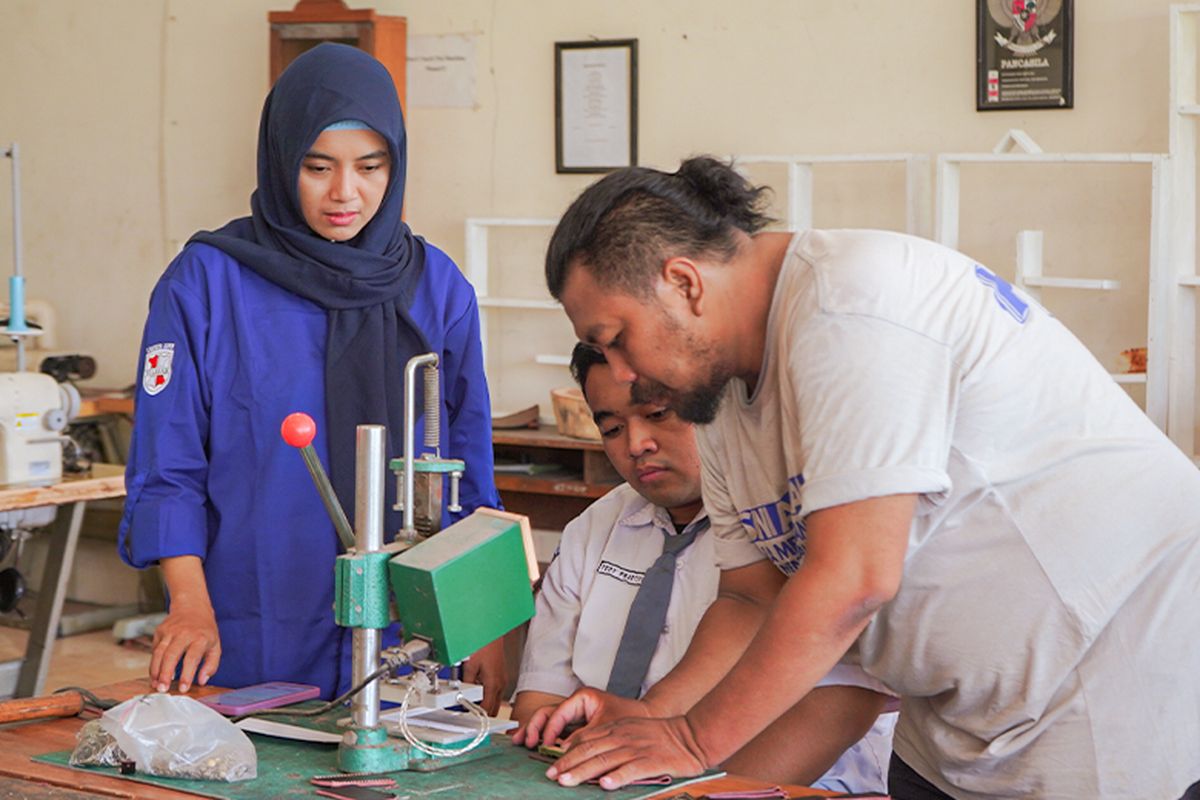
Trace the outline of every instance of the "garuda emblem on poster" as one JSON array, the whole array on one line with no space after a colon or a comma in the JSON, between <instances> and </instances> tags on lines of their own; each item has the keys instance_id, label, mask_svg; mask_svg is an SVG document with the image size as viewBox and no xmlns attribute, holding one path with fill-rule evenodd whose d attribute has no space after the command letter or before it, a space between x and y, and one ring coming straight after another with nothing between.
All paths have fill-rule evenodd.
<instances>
[{"instance_id":1,"label":"garuda emblem on poster","mask_svg":"<svg viewBox=\"0 0 1200 800\"><path fill-rule=\"evenodd\" d=\"M994 39L997 44L1015 54L1024 56L1036 53L1057 38L1056 30L1048 27L1062 10L1063 0L988 0L989 13L996 24L1008 31L995 33Z\"/></svg>"}]
</instances>

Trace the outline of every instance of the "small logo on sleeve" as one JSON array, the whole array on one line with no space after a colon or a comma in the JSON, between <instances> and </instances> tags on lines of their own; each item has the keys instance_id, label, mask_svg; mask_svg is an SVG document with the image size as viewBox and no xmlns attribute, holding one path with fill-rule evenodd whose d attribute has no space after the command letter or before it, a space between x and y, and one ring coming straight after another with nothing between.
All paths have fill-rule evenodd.
<instances>
[{"instance_id":1,"label":"small logo on sleeve","mask_svg":"<svg viewBox=\"0 0 1200 800\"><path fill-rule=\"evenodd\" d=\"M1022 299L1011 284L980 265L975 265L975 274L978 280L992 291L996 301L1003 311L1013 317L1019 324L1024 324L1029 316L1029 304Z\"/></svg>"},{"instance_id":2,"label":"small logo on sleeve","mask_svg":"<svg viewBox=\"0 0 1200 800\"><path fill-rule=\"evenodd\" d=\"M164 390L170 382L175 343L157 343L147 348L144 363L142 385L145 392L149 395L156 395Z\"/></svg>"}]
</instances>

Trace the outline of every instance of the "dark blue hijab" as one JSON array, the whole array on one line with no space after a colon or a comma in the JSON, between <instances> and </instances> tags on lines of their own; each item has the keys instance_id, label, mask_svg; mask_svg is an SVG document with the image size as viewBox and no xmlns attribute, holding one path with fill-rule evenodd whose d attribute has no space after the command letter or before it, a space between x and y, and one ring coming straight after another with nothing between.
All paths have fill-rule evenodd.
<instances>
[{"instance_id":1,"label":"dark blue hijab","mask_svg":"<svg viewBox=\"0 0 1200 800\"><path fill-rule=\"evenodd\" d=\"M403 451L403 371L409 357L430 350L427 341L410 317L409 309L425 265L424 245L401 218L406 173L406 134L394 82L382 64L361 50L346 45L323 43L298 57L287 67L266 99L260 125L258 152L258 186L251 199L252 217L236 219L217 231L197 233L191 240L215 246L264 278L327 309L328 331L325 361L326 414L331 480L347 514L352 520L354 509L355 426L367 423L387 424L389 456ZM342 244L319 238L304 221L298 194L299 173L303 158L325 127L346 120L362 121L385 139L391 157L390 180L377 213L355 238Z\"/></svg>"}]
</instances>

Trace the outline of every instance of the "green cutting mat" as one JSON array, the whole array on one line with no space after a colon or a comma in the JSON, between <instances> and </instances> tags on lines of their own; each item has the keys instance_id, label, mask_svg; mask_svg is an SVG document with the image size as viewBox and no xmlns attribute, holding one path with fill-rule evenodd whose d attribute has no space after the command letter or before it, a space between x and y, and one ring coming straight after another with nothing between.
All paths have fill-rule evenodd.
<instances>
[{"instance_id":1,"label":"green cutting mat","mask_svg":"<svg viewBox=\"0 0 1200 800\"><path fill-rule=\"evenodd\" d=\"M650 796L698 780L719 776L720 772L707 773L701 778L677 781L670 787L634 787L608 792L595 785L563 788L545 778L547 764L529 757L530 750L512 745L506 735L494 735L493 740L496 756L430 773L405 771L393 773L398 785L392 790L400 800L477 798L527 800L554 800L558 798L605 798L609 800L633 800ZM337 773L336 746L293 741L249 734L258 752L258 776L255 780L232 783L161 778L142 774L122 777L115 768L101 767L79 768L223 800L267 800L271 798L315 797L315 787L308 783L312 776ZM60 751L36 757L37 761L68 767L70 751Z\"/></svg>"}]
</instances>

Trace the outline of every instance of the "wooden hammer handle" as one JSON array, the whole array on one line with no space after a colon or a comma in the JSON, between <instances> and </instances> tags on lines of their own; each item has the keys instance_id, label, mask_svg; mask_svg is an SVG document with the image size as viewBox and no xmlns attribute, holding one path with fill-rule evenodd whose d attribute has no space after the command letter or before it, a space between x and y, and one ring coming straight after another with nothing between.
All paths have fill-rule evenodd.
<instances>
[{"instance_id":1,"label":"wooden hammer handle","mask_svg":"<svg viewBox=\"0 0 1200 800\"><path fill-rule=\"evenodd\" d=\"M0 724L46 718L75 716L84 709L84 698L79 692L69 691L46 696L14 699L0 702Z\"/></svg>"}]
</instances>

